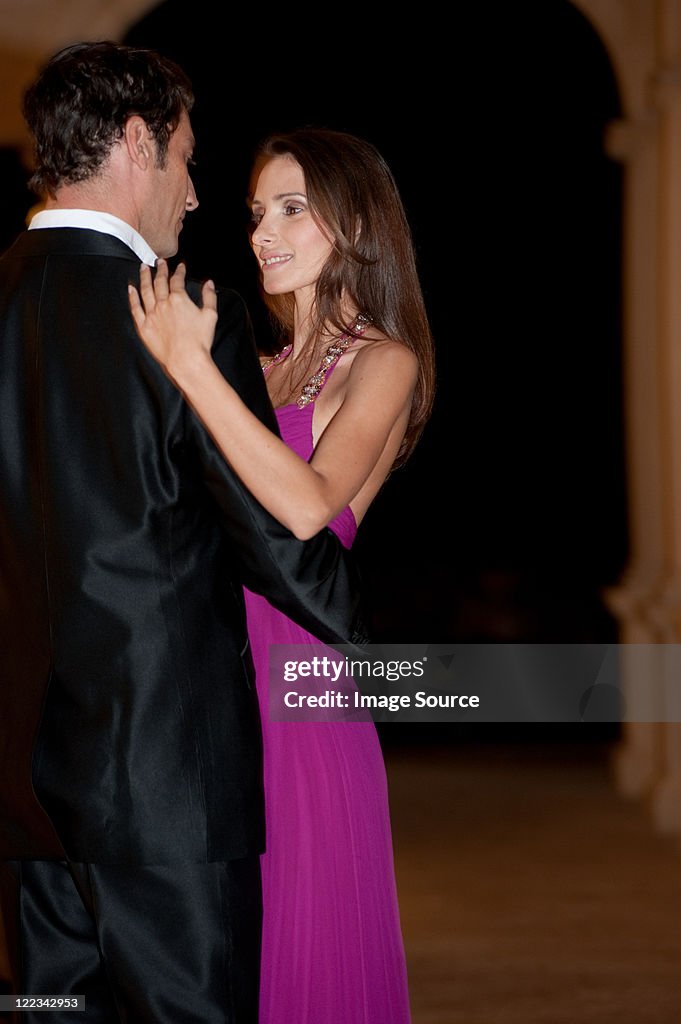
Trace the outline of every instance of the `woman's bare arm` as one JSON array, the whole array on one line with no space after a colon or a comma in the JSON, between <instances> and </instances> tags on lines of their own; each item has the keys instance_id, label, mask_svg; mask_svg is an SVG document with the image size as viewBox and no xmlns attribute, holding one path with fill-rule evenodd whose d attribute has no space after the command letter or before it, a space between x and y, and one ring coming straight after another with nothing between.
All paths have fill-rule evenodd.
<instances>
[{"instance_id":1,"label":"woman's bare arm","mask_svg":"<svg viewBox=\"0 0 681 1024\"><path fill-rule=\"evenodd\" d=\"M300 539L308 539L325 526L359 493L379 462L387 446L399 447L416 380L416 360L412 352L398 342L380 341L365 346L354 355L342 403L323 432L308 464L254 416L220 373L210 354L217 313L216 292L211 282L205 283L202 293L203 306L199 308L185 292L185 266L180 265L169 281L167 263L160 262L154 282L148 267L141 268L140 291L130 288L130 305L136 328L145 345L184 395L237 475L261 504Z\"/></svg>"}]
</instances>

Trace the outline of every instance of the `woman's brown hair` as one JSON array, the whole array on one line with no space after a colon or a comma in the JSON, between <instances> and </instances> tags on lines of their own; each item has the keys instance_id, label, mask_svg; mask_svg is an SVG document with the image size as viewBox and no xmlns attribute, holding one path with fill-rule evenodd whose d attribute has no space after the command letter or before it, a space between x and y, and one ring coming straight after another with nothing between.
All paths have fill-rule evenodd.
<instances>
[{"instance_id":1,"label":"woman's brown hair","mask_svg":"<svg viewBox=\"0 0 681 1024\"><path fill-rule=\"evenodd\" d=\"M311 213L332 237L335 245L316 285L313 331L320 335L329 325L343 333L351 327L343 319L343 306L349 299L359 312L369 317L377 330L410 348L417 357L419 370L408 427L394 466L402 465L411 453L432 411L435 377L434 346L417 269L412 236L395 179L382 156L370 142L346 133L325 128L302 128L286 133L271 135L257 149L252 180L271 157L288 155L295 159L303 170ZM271 315L287 337L293 329L294 296L262 294Z\"/></svg>"}]
</instances>

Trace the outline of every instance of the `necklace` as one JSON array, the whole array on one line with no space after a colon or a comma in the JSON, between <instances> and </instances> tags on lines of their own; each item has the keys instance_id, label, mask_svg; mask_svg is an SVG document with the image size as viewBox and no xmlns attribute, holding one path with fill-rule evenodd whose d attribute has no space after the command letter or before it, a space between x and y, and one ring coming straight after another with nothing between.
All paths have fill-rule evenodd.
<instances>
[{"instance_id":1,"label":"necklace","mask_svg":"<svg viewBox=\"0 0 681 1024\"><path fill-rule=\"evenodd\" d=\"M331 368L350 345L365 332L371 321L369 317L359 313L348 332L344 333L331 343L324 354L317 370L309 379L302 389L301 393L295 403L302 408L315 400L322 388L328 373ZM262 364L263 373L272 366L284 360L290 353L292 349L291 343L277 354Z\"/></svg>"},{"instance_id":2,"label":"necklace","mask_svg":"<svg viewBox=\"0 0 681 1024\"><path fill-rule=\"evenodd\" d=\"M289 344L274 356L261 363L261 368L263 373L272 366L286 358L292 349L292 345Z\"/></svg>"}]
</instances>

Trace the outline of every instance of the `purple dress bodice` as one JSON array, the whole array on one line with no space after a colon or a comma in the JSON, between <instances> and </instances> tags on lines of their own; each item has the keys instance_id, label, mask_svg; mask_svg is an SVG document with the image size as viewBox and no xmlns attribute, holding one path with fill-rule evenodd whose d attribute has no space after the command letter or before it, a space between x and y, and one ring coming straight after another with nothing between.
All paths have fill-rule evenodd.
<instances>
[{"instance_id":1,"label":"purple dress bodice","mask_svg":"<svg viewBox=\"0 0 681 1024\"><path fill-rule=\"evenodd\" d=\"M275 411L282 438L290 448L307 461L311 458L313 451L313 441L312 422L315 404L311 403L301 408L293 403L279 407ZM357 525L352 510L347 505L328 526L336 533L344 547L351 548L357 532Z\"/></svg>"}]
</instances>

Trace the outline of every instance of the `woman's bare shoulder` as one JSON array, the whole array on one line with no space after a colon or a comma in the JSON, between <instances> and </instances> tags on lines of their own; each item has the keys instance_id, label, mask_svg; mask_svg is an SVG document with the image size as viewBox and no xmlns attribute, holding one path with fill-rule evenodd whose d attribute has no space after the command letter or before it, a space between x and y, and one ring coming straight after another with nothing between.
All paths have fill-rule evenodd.
<instances>
[{"instance_id":1,"label":"woman's bare shoulder","mask_svg":"<svg viewBox=\"0 0 681 1024\"><path fill-rule=\"evenodd\" d=\"M379 369L382 374L398 375L408 379L415 380L418 372L418 362L416 354L405 344L400 341L390 338L380 332L371 330L367 332L356 346L355 354L349 375L363 375L367 372L372 372Z\"/></svg>"}]
</instances>

